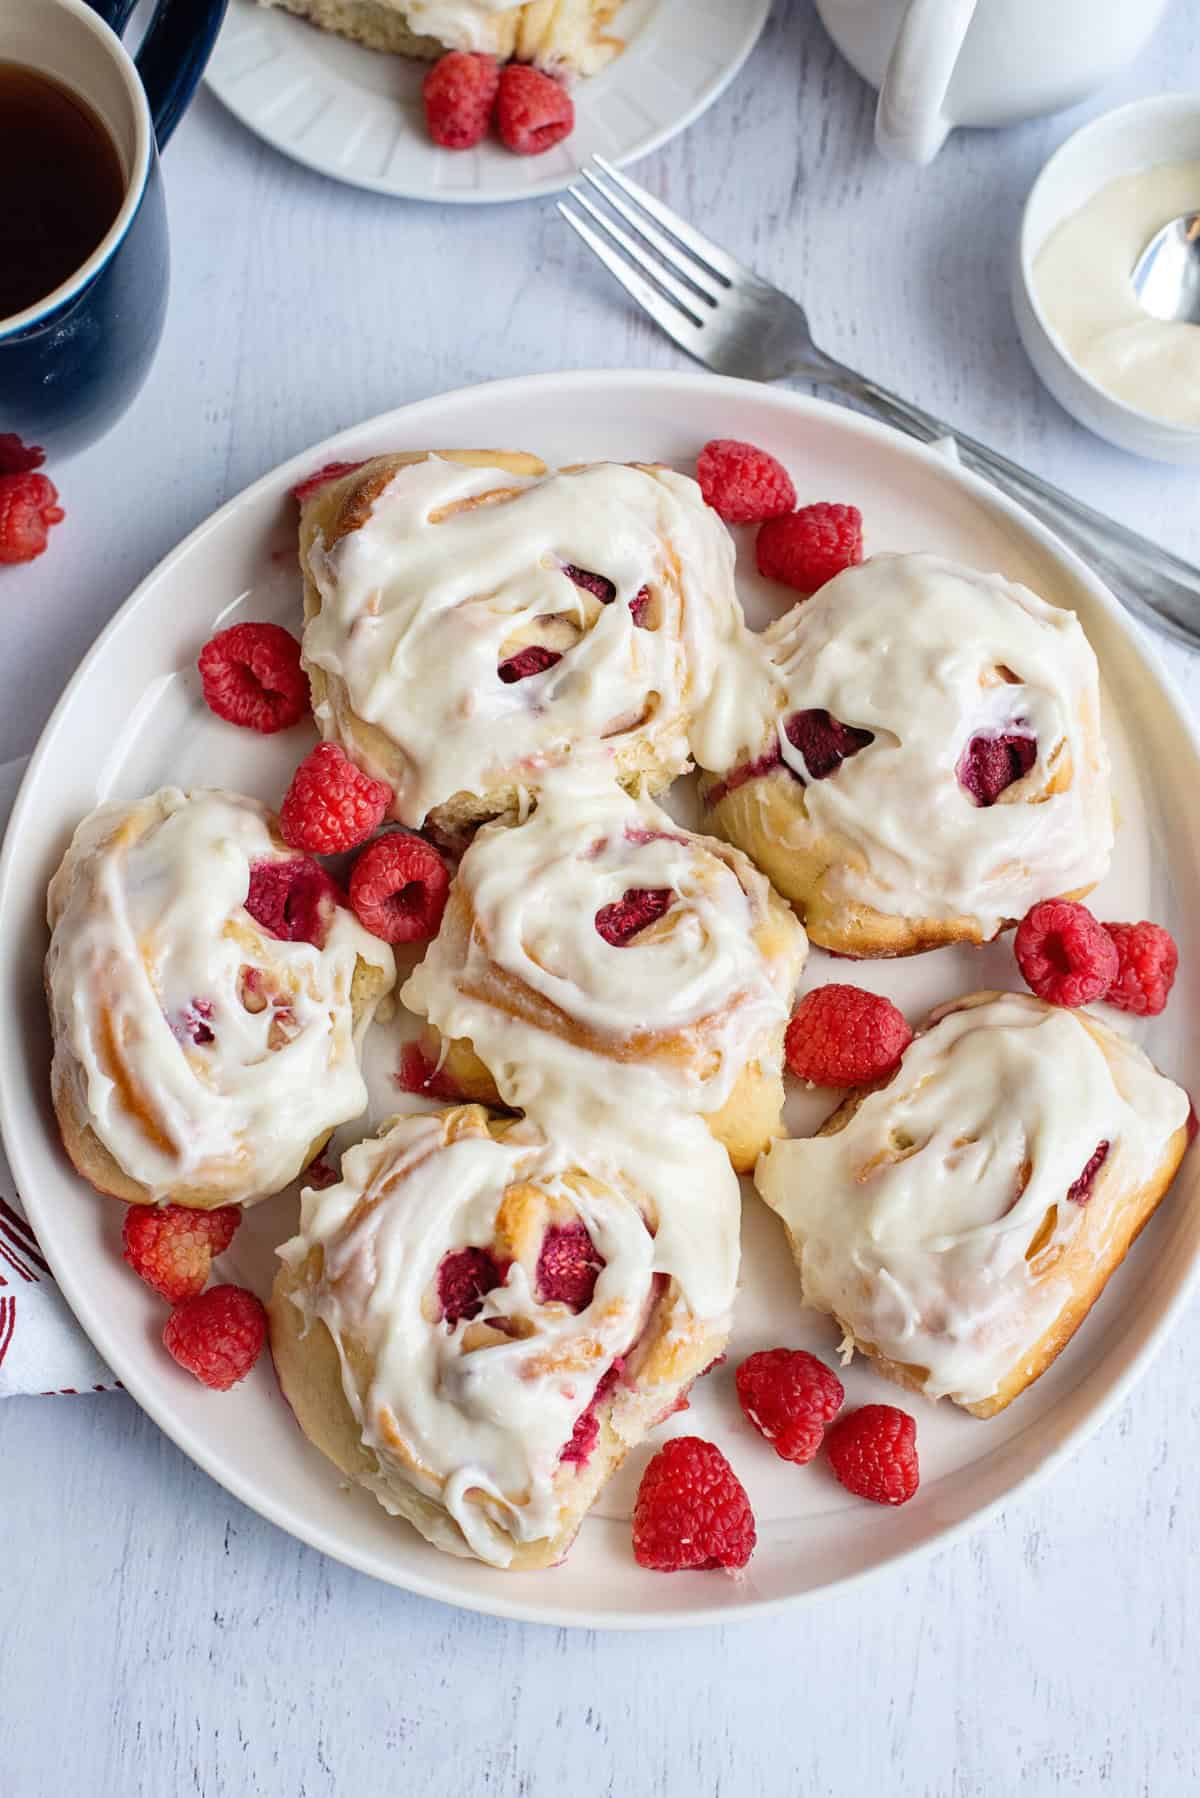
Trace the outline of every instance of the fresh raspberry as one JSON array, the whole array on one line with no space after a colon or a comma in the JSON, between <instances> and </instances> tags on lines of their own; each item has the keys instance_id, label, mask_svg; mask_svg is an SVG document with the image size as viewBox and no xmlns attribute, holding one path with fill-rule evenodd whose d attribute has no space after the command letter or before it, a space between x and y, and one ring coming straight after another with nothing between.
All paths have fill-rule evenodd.
<instances>
[{"instance_id":1,"label":"fresh raspberry","mask_svg":"<svg viewBox=\"0 0 1200 1798\"><path fill-rule=\"evenodd\" d=\"M747 442L729 439L718 439L707 442L697 459L697 477L704 500L728 524L753 524L793 512L797 497L793 483L787 471L775 457Z\"/></svg>"},{"instance_id":2,"label":"fresh raspberry","mask_svg":"<svg viewBox=\"0 0 1200 1798\"><path fill-rule=\"evenodd\" d=\"M497 126L502 142L513 152L523 155L535 155L543 153L568 136L574 128L575 112L572 98L561 84L542 72L527 65L511 63L501 70L496 110Z\"/></svg>"},{"instance_id":3,"label":"fresh raspberry","mask_svg":"<svg viewBox=\"0 0 1200 1798\"><path fill-rule=\"evenodd\" d=\"M1092 913L1081 903L1058 899L1039 902L1031 908L1017 929L1014 946L1017 961L1026 984L1039 997L1052 1004L1074 1008L1104 997L1119 974L1119 957L1116 943Z\"/></svg>"},{"instance_id":4,"label":"fresh raspberry","mask_svg":"<svg viewBox=\"0 0 1200 1798\"><path fill-rule=\"evenodd\" d=\"M560 653L539 645L532 645L523 649L499 664L497 671L499 679L506 684L513 684L540 673L556 665L562 658Z\"/></svg>"},{"instance_id":5,"label":"fresh raspberry","mask_svg":"<svg viewBox=\"0 0 1200 1798\"><path fill-rule=\"evenodd\" d=\"M870 1404L843 1416L829 1428L824 1441L832 1470L841 1484L854 1494L880 1504L900 1505L912 1498L919 1486L919 1468L916 1444L916 1423L911 1415L892 1405Z\"/></svg>"},{"instance_id":6,"label":"fresh raspberry","mask_svg":"<svg viewBox=\"0 0 1200 1798\"><path fill-rule=\"evenodd\" d=\"M956 768L957 780L980 807L990 807L1008 787L1024 777L1037 761L1038 740L1026 734L1007 733L992 737L980 735L971 739Z\"/></svg>"},{"instance_id":7,"label":"fresh raspberry","mask_svg":"<svg viewBox=\"0 0 1200 1798\"><path fill-rule=\"evenodd\" d=\"M792 1015L785 1036L785 1057L789 1070L798 1078L819 1086L852 1087L891 1075L912 1039L912 1032L903 1015L890 1000L852 985L833 983L814 989L802 997Z\"/></svg>"},{"instance_id":8,"label":"fresh raspberry","mask_svg":"<svg viewBox=\"0 0 1200 1798\"><path fill-rule=\"evenodd\" d=\"M822 502L804 507L788 515L769 519L759 530L756 542L756 560L760 574L810 595L840 572L863 561L863 520L856 506Z\"/></svg>"},{"instance_id":9,"label":"fresh raspberry","mask_svg":"<svg viewBox=\"0 0 1200 1798\"><path fill-rule=\"evenodd\" d=\"M538 1257L535 1284L538 1303L561 1302L577 1314L591 1304L598 1276L605 1263L584 1224L577 1221L566 1225L552 1225L546 1230Z\"/></svg>"},{"instance_id":10,"label":"fresh raspberry","mask_svg":"<svg viewBox=\"0 0 1200 1798\"><path fill-rule=\"evenodd\" d=\"M667 1572L682 1570L739 1569L747 1564L756 1543L755 1521L749 1498L726 1458L714 1444L694 1436L678 1436L666 1442L648 1462L639 1487L633 1517L633 1547L636 1560L642 1567Z\"/></svg>"},{"instance_id":11,"label":"fresh raspberry","mask_svg":"<svg viewBox=\"0 0 1200 1798\"><path fill-rule=\"evenodd\" d=\"M1067 1195L1068 1199L1083 1206L1090 1198L1096 1177L1107 1159L1111 1146L1108 1140L1103 1140L1098 1145L1079 1176L1068 1189Z\"/></svg>"},{"instance_id":12,"label":"fresh raspberry","mask_svg":"<svg viewBox=\"0 0 1200 1798\"><path fill-rule=\"evenodd\" d=\"M845 760L852 758L874 741L873 732L846 725L823 709L809 709L792 714L784 723L784 732L790 743L801 753L810 780L819 781L834 775Z\"/></svg>"},{"instance_id":13,"label":"fresh raspberry","mask_svg":"<svg viewBox=\"0 0 1200 1798\"><path fill-rule=\"evenodd\" d=\"M392 1078L401 1091L451 1102L462 1102L463 1095L456 1083L427 1056L418 1042L410 1041L403 1046L399 1071Z\"/></svg>"},{"instance_id":14,"label":"fresh raspberry","mask_svg":"<svg viewBox=\"0 0 1200 1798\"><path fill-rule=\"evenodd\" d=\"M674 901L675 895L671 889L630 888L625 891L621 900L602 907L595 914L595 928L605 941L615 947L625 947L645 928L667 912Z\"/></svg>"},{"instance_id":15,"label":"fresh raspberry","mask_svg":"<svg viewBox=\"0 0 1200 1798\"><path fill-rule=\"evenodd\" d=\"M285 628L272 623L241 623L218 633L204 647L198 659L205 702L216 715L232 723L267 735L295 726L309 711L308 682L300 664L300 644Z\"/></svg>"},{"instance_id":16,"label":"fresh raspberry","mask_svg":"<svg viewBox=\"0 0 1200 1798\"><path fill-rule=\"evenodd\" d=\"M451 1329L461 1321L470 1321L480 1313L485 1295L504 1284L507 1270L488 1249L477 1247L466 1247L448 1253L439 1264L436 1278L440 1318Z\"/></svg>"},{"instance_id":17,"label":"fresh raspberry","mask_svg":"<svg viewBox=\"0 0 1200 1798\"><path fill-rule=\"evenodd\" d=\"M335 461L327 464L294 486L291 491L295 499L302 505L315 493L331 482L364 466L364 462L360 461Z\"/></svg>"},{"instance_id":18,"label":"fresh raspberry","mask_svg":"<svg viewBox=\"0 0 1200 1798\"><path fill-rule=\"evenodd\" d=\"M45 452L40 446L26 445L16 433L5 432L0 434L0 476L26 473L37 469L45 462Z\"/></svg>"},{"instance_id":19,"label":"fresh raspberry","mask_svg":"<svg viewBox=\"0 0 1200 1798\"><path fill-rule=\"evenodd\" d=\"M47 548L49 529L66 517L54 485L44 474L28 471L0 475L0 563L13 565L34 560Z\"/></svg>"},{"instance_id":20,"label":"fresh raspberry","mask_svg":"<svg viewBox=\"0 0 1200 1798\"><path fill-rule=\"evenodd\" d=\"M392 787L361 772L334 743L323 742L310 751L296 770L280 810L281 835L289 847L329 855L357 847L381 824L393 799Z\"/></svg>"},{"instance_id":21,"label":"fresh raspberry","mask_svg":"<svg viewBox=\"0 0 1200 1798\"><path fill-rule=\"evenodd\" d=\"M1172 935L1163 927L1148 920L1137 923L1106 923L1103 927L1115 945L1118 957L1118 972L1104 997L1110 1005L1140 1016L1160 1014L1165 1007L1177 972L1178 951Z\"/></svg>"},{"instance_id":22,"label":"fresh raspberry","mask_svg":"<svg viewBox=\"0 0 1200 1798\"><path fill-rule=\"evenodd\" d=\"M214 1287L183 1301L172 1312L163 1331L163 1342L176 1361L209 1388L226 1391L249 1373L262 1349L266 1337L267 1317L260 1299L244 1288L226 1284Z\"/></svg>"},{"instance_id":23,"label":"fresh raspberry","mask_svg":"<svg viewBox=\"0 0 1200 1798\"><path fill-rule=\"evenodd\" d=\"M818 1358L807 1352L778 1348L753 1354L738 1366L735 1377L739 1402L746 1417L785 1460L802 1465L812 1460L820 1448L826 1425L834 1418L844 1402L844 1388L835 1374Z\"/></svg>"},{"instance_id":24,"label":"fresh raspberry","mask_svg":"<svg viewBox=\"0 0 1200 1798\"><path fill-rule=\"evenodd\" d=\"M359 856L350 879L350 902L364 928L391 944L428 940L437 934L449 890L450 876L444 862L433 848L417 836L397 831L378 839Z\"/></svg>"},{"instance_id":25,"label":"fresh raspberry","mask_svg":"<svg viewBox=\"0 0 1200 1798\"><path fill-rule=\"evenodd\" d=\"M173 1305L202 1291L208 1277L213 1257L227 1250L241 1221L241 1212L233 1205L205 1212L173 1204L158 1206L130 1205L123 1224L123 1258L145 1282Z\"/></svg>"},{"instance_id":26,"label":"fresh raspberry","mask_svg":"<svg viewBox=\"0 0 1200 1798\"><path fill-rule=\"evenodd\" d=\"M558 1461L582 1466L588 1461L599 1436L598 1408L620 1379L625 1363L623 1357L617 1357L601 1378L591 1401L576 1421L571 1437L560 1453Z\"/></svg>"},{"instance_id":27,"label":"fresh raspberry","mask_svg":"<svg viewBox=\"0 0 1200 1798\"><path fill-rule=\"evenodd\" d=\"M431 139L441 147L458 150L474 147L487 135L502 78L495 59L490 56L453 50L439 59L424 77L423 98L427 126Z\"/></svg>"},{"instance_id":28,"label":"fresh raspberry","mask_svg":"<svg viewBox=\"0 0 1200 1798\"><path fill-rule=\"evenodd\" d=\"M251 867L245 908L266 933L280 941L304 941L318 948L323 947L335 906L344 898L332 877L315 862L304 856L284 861L255 863Z\"/></svg>"}]
</instances>

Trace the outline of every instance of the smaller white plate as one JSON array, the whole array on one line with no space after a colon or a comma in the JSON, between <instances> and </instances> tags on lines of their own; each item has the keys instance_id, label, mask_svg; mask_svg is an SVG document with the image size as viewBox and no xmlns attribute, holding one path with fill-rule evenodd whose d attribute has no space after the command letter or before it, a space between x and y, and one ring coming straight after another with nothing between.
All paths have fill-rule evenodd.
<instances>
[{"instance_id":1,"label":"smaller white plate","mask_svg":"<svg viewBox=\"0 0 1200 1798\"><path fill-rule=\"evenodd\" d=\"M215 94L244 124L286 155L342 182L401 197L464 204L528 199L561 191L595 151L620 165L650 152L692 123L735 77L761 34L771 0L626 0L613 26L627 48L606 70L574 87L577 118L573 135L540 157L518 157L492 139L469 151L446 151L428 140L421 105L421 81L427 65L369 50L252 0L232 0L206 76Z\"/></svg>"}]
</instances>

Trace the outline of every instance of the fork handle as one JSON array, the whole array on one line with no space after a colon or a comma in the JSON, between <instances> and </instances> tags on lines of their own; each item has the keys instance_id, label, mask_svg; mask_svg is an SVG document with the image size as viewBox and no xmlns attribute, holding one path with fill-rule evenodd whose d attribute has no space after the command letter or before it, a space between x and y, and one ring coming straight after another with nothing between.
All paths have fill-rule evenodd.
<instances>
[{"instance_id":1,"label":"fork handle","mask_svg":"<svg viewBox=\"0 0 1200 1798\"><path fill-rule=\"evenodd\" d=\"M1100 513L996 451L841 364L833 363L819 378L881 420L922 441L953 438L962 465L986 478L1030 511L1073 548L1106 583L1130 611L1191 648L1200 648L1200 570L1134 531Z\"/></svg>"}]
</instances>

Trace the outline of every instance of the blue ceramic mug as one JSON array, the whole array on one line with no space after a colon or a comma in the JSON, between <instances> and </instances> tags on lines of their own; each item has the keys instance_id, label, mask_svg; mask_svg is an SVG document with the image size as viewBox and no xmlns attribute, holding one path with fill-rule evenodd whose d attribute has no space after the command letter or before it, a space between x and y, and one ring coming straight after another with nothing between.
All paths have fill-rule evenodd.
<instances>
[{"instance_id":1,"label":"blue ceramic mug","mask_svg":"<svg viewBox=\"0 0 1200 1798\"><path fill-rule=\"evenodd\" d=\"M161 336L168 291L168 233L158 154L186 107L202 73L224 13L226 0L159 0L135 62L119 41L137 0L0 0L0 61L36 69L85 99L107 128L121 164L125 188L122 206L104 238L75 272L49 295L14 316L0 319L0 432L16 432L25 442L43 445L53 463L99 437L117 421L143 384Z\"/></svg>"}]
</instances>

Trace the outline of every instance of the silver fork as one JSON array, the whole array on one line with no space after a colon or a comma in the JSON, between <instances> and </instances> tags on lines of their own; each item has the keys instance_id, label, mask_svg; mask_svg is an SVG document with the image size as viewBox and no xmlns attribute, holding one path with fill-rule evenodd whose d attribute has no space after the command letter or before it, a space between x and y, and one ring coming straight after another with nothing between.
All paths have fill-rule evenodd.
<instances>
[{"instance_id":1,"label":"silver fork","mask_svg":"<svg viewBox=\"0 0 1200 1798\"><path fill-rule=\"evenodd\" d=\"M960 461L1026 507L1076 550L1135 614L1193 648L1200 646L1200 570L1090 507L1006 457L830 357L815 344L804 308L721 248L649 192L597 155L558 210L621 285L681 348L718 374L765 382L798 378L826 385L880 419L924 442L953 437Z\"/></svg>"}]
</instances>

